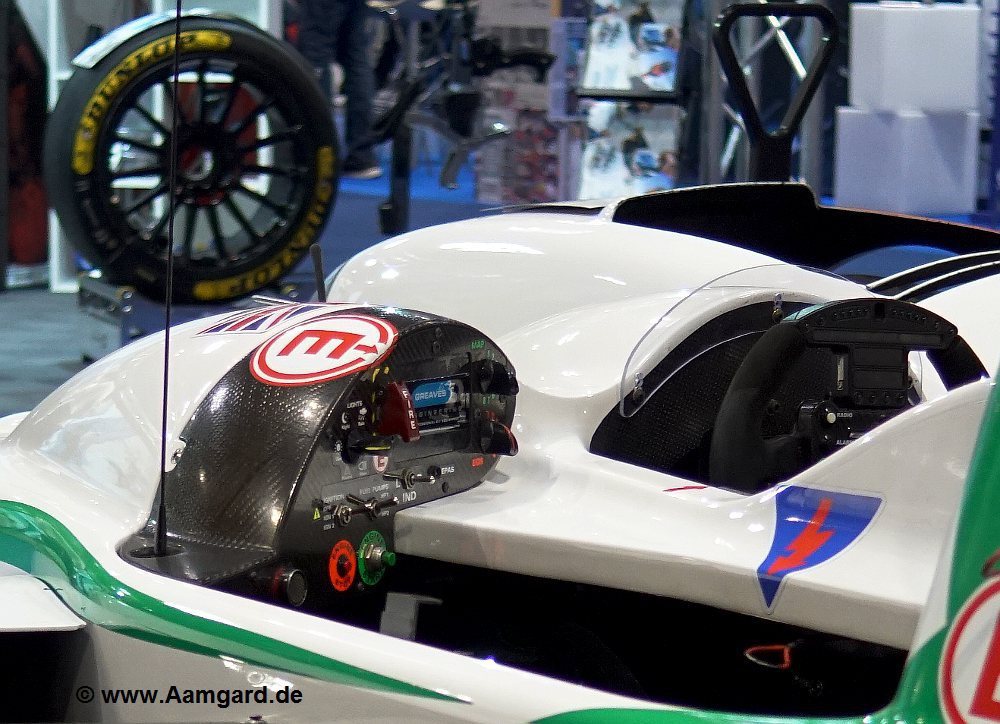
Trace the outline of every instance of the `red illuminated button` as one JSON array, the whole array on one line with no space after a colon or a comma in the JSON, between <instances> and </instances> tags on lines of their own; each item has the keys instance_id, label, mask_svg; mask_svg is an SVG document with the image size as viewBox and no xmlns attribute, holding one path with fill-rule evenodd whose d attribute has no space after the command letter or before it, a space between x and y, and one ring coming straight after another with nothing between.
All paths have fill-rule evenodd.
<instances>
[{"instance_id":1,"label":"red illuminated button","mask_svg":"<svg viewBox=\"0 0 1000 724\"><path fill-rule=\"evenodd\" d=\"M340 592L345 592L350 588L354 581L357 569L357 559L355 549L349 541L342 539L335 544L330 553L328 565L328 574L334 589Z\"/></svg>"},{"instance_id":2,"label":"red illuminated button","mask_svg":"<svg viewBox=\"0 0 1000 724\"><path fill-rule=\"evenodd\" d=\"M387 385L381 412L381 420L378 432L383 435L399 435L405 443L418 440L420 435L417 418L410 391L403 383L394 382Z\"/></svg>"}]
</instances>

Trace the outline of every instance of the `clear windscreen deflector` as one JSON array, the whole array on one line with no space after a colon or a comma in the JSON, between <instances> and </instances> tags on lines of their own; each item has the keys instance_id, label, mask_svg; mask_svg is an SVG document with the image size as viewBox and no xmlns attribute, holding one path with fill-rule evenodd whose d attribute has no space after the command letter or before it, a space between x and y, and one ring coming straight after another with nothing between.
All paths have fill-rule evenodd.
<instances>
[{"instance_id":1,"label":"clear windscreen deflector","mask_svg":"<svg viewBox=\"0 0 1000 724\"><path fill-rule=\"evenodd\" d=\"M759 336L770 326L792 313L811 305L838 299L875 296L862 286L828 271L781 263L752 266L721 275L695 288L672 304L640 338L627 359L619 386L619 412L624 418L633 416L657 390L690 363L712 350L733 341ZM755 315L730 314L726 312L755 305L761 308Z\"/></svg>"}]
</instances>

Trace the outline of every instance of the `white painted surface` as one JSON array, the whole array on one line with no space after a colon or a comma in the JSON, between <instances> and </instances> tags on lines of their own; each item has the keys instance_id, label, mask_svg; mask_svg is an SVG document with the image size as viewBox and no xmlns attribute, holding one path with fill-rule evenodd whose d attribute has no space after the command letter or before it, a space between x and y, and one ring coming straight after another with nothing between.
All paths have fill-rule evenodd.
<instances>
[{"instance_id":1,"label":"white painted surface","mask_svg":"<svg viewBox=\"0 0 1000 724\"><path fill-rule=\"evenodd\" d=\"M956 324L962 336L976 352L986 369L992 372L1000 367L1000 335L996 334L1000 327L1000 304L996 304L1000 296L1000 275L994 275L946 290L923 301L921 305L943 316Z\"/></svg>"},{"instance_id":2,"label":"white painted surface","mask_svg":"<svg viewBox=\"0 0 1000 724\"><path fill-rule=\"evenodd\" d=\"M55 631L69 631L81 629L86 624L66 607L46 584L21 570L0 561L0 633Z\"/></svg>"},{"instance_id":3,"label":"white painted surface","mask_svg":"<svg viewBox=\"0 0 1000 724\"><path fill-rule=\"evenodd\" d=\"M916 406L787 482L809 488L881 497L884 502L869 531L838 556L811 569L790 574L770 613L762 602L756 575L774 537L776 489L752 497L712 488L666 492L692 482L589 454L587 446L597 424L617 404L620 379L630 352L652 326L649 352L639 356L651 362L679 343L695 325L729 308L774 295L773 281L710 289L707 296L690 292L731 271L773 261L762 255L686 236L613 224L606 210L596 217L530 213L497 217L412 233L379 245L348 262L334 283L331 298L412 306L473 324L499 342L518 370L521 386L513 428L521 447L518 457L504 459L481 487L396 516L398 550L428 557L672 596L898 646L908 645L946 531L954 513L989 383L976 383ZM161 337L154 335L95 363L29 413L0 446L0 496L38 507L62 522L113 577L180 610L252 631L421 687L446 691L473 704L428 703L427 711L479 721L526 720L569 709L642 703L552 680L149 573L121 559L117 546L147 520L157 484ZM271 327L268 334L197 335L214 322L202 320L177 328L172 336L173 378L168 436L172 444L194 410L225 372L282 326ZM788 269L784 298L847 298L866 295L863 286ZM663 315L677 300L691 300L684 313ZM356 694L372 702L384 695L365 690Z\"/></svg>"}]
</instances>

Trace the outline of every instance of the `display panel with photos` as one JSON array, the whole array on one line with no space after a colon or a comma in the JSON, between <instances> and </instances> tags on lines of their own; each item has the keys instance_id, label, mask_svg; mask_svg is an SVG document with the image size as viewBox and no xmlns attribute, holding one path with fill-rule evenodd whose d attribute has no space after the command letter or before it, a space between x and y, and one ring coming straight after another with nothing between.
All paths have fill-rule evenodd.
<instances>
[{"instance_id":1,"label":"display panel with photos","mask_svg":"<svg viewBox=\"0 0 1000 724\"><path fill-rule=\"evenodd\" d=\"M579 96L668 102L676 99L684 0L591 0L586 57L579 91Z\"/></svg>"},{"instance_id":2,"label":"display panel with photos","mask_svg":"<svg viewBox=\"0 0 1000 724\"><path fill-rule=\"evenodd\" d=\"M680 109L674 105L659 105L642 102L585 101L587 122L585 143L580 168L580 180L577 199L611 198L672 189L675 185L677 174L677 138L679 125Z\"/></svg>"}]
</instances>

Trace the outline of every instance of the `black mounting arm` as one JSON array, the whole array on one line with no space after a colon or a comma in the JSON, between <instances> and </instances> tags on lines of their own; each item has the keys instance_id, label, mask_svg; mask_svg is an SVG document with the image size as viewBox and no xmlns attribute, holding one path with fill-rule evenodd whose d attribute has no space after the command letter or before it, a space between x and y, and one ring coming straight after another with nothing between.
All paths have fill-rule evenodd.
<instances>
[{"instance_id":1,"label":"black mounting arm","mask_svg":"<svg viewBox=\"0 0 1000 724\"><path fill-rule=\"evenodd\" d=\"M791 173L792 142L806 111L816 92L837 44L837 22L832 12L824 6L812 3L775 2L761 3L736 3L725 9L716 20L713 41L738 110L744 122L750 145L749 177L751 181L787 181ZM810 17L819 21L823 29L821 44L776 131L768 131L764 126L743 71L732 44L731 31L735 23L742 17Z\"/></svg>"}]
</instances>

